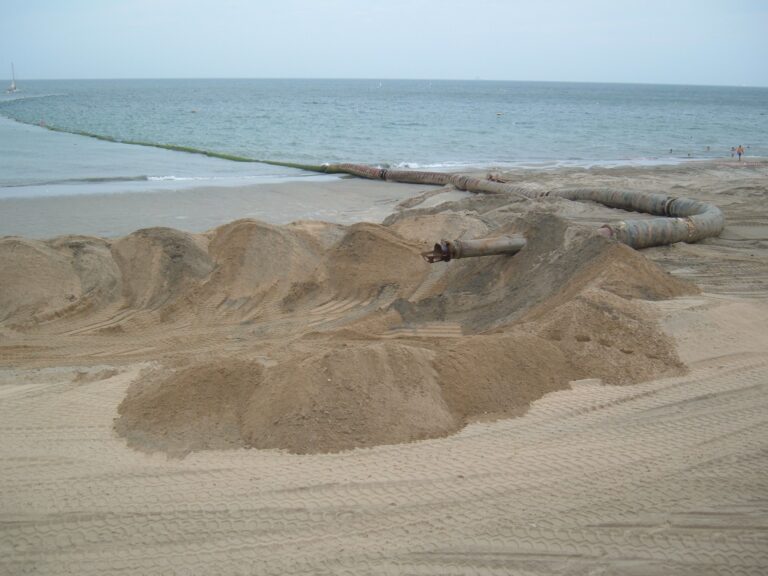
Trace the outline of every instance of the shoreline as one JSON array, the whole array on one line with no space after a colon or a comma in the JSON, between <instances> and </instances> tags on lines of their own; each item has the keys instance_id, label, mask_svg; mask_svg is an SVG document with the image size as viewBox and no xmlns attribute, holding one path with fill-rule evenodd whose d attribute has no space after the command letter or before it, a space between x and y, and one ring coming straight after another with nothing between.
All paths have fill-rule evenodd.
<instances>
[{"instance_id":1,"label":"shoreline","mask_svg":"<svg viewBox=\"0 0 768 576\"><path fill-rule=\"evenodd\" d=\"M132 192L45 197L0 199L0 236L19 236L41 239L65 235L85 235L111 238L128 234L138 229L153 227L175 228L189 232L202 232L238 219L251 218L275 224L284 224L298 220L321 220L341 224L349 224L362 221L380 222L390 214L398 203L433 187L416 185L396 185L381 181L370 181L354 178L339 178L326 181L298 181L226 187L205 187L147 192Z\"/></svg>"},{"instance_id":2,"label":"shoreline","mask_svg":"<svg viewBox=\"0 0 768 576\"><path fill-rule=\"evenodd\" d=\"M251 218L273 224L284 224L299 220L321 220L339 224L362 222L380 223L394 212L400 203L408 200L423 208L446 200L458 200L472 195L458 190L439 193L440 187L346 177L327 176L321 179L290 180L286 182L253 184L242 186L207 186L112 193L82 194L25 198L0 198L0 236L19 236L42 239L65 235L84 235L111 238L128 234L139 229L153 227L175 228L188 232L202 232L238 219ZM688 161L673 165L590 167L514 168L466 171L479 176L498 171L504 172L515 180L537 188L579 186L584 179L591 179L593 185L622 187L626 178L648 179L653 191L682 197L677 180L701 177L716 180L718 171L759 169L768 166L768 158L756 158L741 161L725 159ZM426 204L422 204L421 194L434 196ZM656 182L660 178L668 183Z\"/></svg>"}]
</instances>

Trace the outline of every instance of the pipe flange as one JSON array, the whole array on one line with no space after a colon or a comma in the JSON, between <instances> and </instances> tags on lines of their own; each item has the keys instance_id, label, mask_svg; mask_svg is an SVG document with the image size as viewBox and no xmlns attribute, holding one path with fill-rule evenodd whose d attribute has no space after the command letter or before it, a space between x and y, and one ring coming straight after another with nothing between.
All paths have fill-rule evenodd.
<instances>
[{"instance_id":1,"label":"pipe flange","mask_svg":"<svg viewBox=\"0 0 768 576\"><path fill-rule=\"evenodd\" d=\"M677 200L677 197L667 197L664 204L663 209L663 215L666 216L672 216L671 212L673 207L674 202Z\"/></svg>"}]
</instances>

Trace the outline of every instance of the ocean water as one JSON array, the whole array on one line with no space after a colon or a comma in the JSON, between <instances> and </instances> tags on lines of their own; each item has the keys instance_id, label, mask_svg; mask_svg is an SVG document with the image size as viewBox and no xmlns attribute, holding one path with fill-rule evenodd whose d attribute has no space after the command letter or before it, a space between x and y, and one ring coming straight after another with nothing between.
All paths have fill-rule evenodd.
<instances>
[{"instance_id":1,"label":"ocean water","mask_svg":"<svg viewBox=\"0 0 768 576\"><path fill-rule=\"evenodd\" d=\"M263 160L309 164L344 161L417 168L446 169L525 166L532 167L673 163L685 160L729 156L730 146L745 145L748 155L768 156L768 88L752 88L476 81L310 80L111 80L39 81L19 82L21 92L0 96L0 197L11 197L158 189L202 185L221 185L315 177L312 173L258 162ZM167 146L184 147L188 152L170 151Z\"/></svg>"}]
</instances>

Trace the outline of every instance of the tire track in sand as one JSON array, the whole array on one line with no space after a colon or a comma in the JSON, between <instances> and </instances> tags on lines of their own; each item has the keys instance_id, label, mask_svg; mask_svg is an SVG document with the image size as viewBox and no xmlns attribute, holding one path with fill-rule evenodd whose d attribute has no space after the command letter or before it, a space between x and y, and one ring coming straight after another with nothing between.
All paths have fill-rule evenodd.
<instances>
[{"instance_id":1,"label":"tire track in sand","mask_svg":"<svg viewBox=\"0 0 768 576\"><path fill-rule=\"evenodd\" d=\"M768 364L759 353L730 358L724 366L705 364L683 377L626 387L607 387L591 380L541 399L523 418L473 425L451 438L330 455L296 457L274 451L232 451L197 453L179 461L133 452L111 434L111 418L130 380L139 369L104 380L70 386L51 381L47 393L8 396L1 405L0 573L105 574L122 570L136 572L305 574L328 573L532 573L659 570L685 574L760 574L768 564L768 461L764 448L768 433Z\"/></svg>"}]
</instances>

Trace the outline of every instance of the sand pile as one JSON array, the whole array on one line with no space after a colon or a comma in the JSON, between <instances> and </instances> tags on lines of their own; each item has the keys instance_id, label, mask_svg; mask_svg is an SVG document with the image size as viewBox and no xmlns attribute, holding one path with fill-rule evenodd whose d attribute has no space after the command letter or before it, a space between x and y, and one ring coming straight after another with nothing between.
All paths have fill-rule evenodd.
<instances>
[{"instance_id":1,"label":"sand pile","mask_svg":"<svg viewBox=\"0 0 768 576\"><path fill-rule=\"evenodd\" d=\"M97 238L65 237L45 242L12 237L0 238L0 269L4 280L0 288L0 321L7 325L31 326L83 312L93 313L110 305L135 314L157 312L149 317L167 322L195 317L213 321L243 322L280 313L279 307L292 311L301 300L306 307L333 298L372 299L387 287L390 294L409 293L428 269L418 256L419 249L382 226L360 224L347 227L315 222L303 222L281 227L251 220L241 220L222 226L206 234L193 234L165 228L143 229L111 242ZM146 330L149 319L137 326ZM130 329L130 321L120 327Z\"/></svg>"},{"instance_id":2,"label":"sand pile","mask_svg":"<svg viewBox=\"0 0 768 576\"><path fill-rule=\"evenodd\" d=\"M295 227L281 227L251 220L240 220L218 228L210 236L209 252L215 263L215 268L198 295L198 300L210 302L219 312L225 314L234 313L242 318L244 310L251 310L271 294L278 298L284 296L291 283L310 274L314 268L324 249L322 238Z\"/></svg>"},{"instance_id":3,"label":"sand pile","mask_svg":"<svg viewBox=\"0 0 768 576\"><path fill-rule=\"evenodd\" d=\"M242 410L261 381L261 366L257 363L251 363L236 359L194 365L176 372L171 377L157 378L161 373L147 372L142 380L142 386L132 386L119 409L121 416L116 422L116 430L129 438L130 442L147 450L163 450L172 453L183 453L191 449L222 449L242 445L240 425Z\"/></svg>"},{"instance_id":4,"label":"sand pile","mask_svg":"<svg viewBox=\"0 0 768 576\"><path fill-rule=\"evenodd\" d=\"M323 243L305 229L269 227L256 223L239 223L213 233L210 250L217 265L200 294L217 284L219 294L229 287L243 299L265 288L279 287L282 314L300 315L333 295L338 299L379 297L380 305L338 329L301 331L285 341L272 364L228 358L207 360L170 371L159 371L134 386L120 407L116 428L133 446L175 452L234 445L261 448L281 448L297 453L326 452L445 436L476 420L520 414L542 394L566 387L574 379L601 378L609 384L635 382L683 371L672 341L661 332L640 299L658 299L696 292L694 287L668 275L635 251L545 214L509 225L505 231L526 233L528 247L517 256L470 259L429 267L418 259L419 248L385 227L365 224L333 231ZM465 335L459 339L418 335L418 326L438 322L458 324ZM415 326L414 336L394 339L389 330ZM424 232L426 223L400 221L399 229ZM479 226L471 214L462 219L470 230ZM266 252L276 244L278 267ZM268 238L267 247L257 248L256 237ZM437 219L432 225L444 228L446 219Z\"/></svg>"},{"instance_id":5,"label":"sand pile","mask_svg":"<svg viewBox=\"0 0 768 576\"><path fill-rule=\"evenodd\" d=\"M112 255L120 270L123 283L123 296L127 307L138 309L156 309L178 298L197 282L205 278L214 268L203 239L181 231L164 228L151 228L137 231L119 240L112 245Z\"/></svg>"},{"instance_id":6,"label":"sand pile","mask_svg":"<svg viewBox=\"0 0 768 576\"><path fill-rule=\"evenodd\" d=\"M132 388L120 407L116 429L137 447L180 453L190 450L238 445L260 448L283 448L295 453L330 452L353 448L405 442L448 435L462 428L469 421L486 417L519 414L543 393L561 388L577 374L557 346L530 335L520 334L470 338L442 347L433 342L363 341L337 342L309 355L295 348L291 360L270 368L233 359L223 359L167 373L158 372Z\"/></svg>"},{"instance_id":7,"label":"sand pile","mask_svg":"<svg viewBox=\"0 0 768 576\"><path fill-rule=\"evenodd\" d=\"M407 242L387 228L371 224L358 224L351 226L340 242L328 252L324 261L324 272L319 279L327 282L338 295L353 295L359 298L371 297L387 287L397 290L398 294L410 294L420 283L428 272L428 268L419 255L419 246Z\"/></svg>"},{"instance_id":8,"label":"sand pile","mask_svg":"<svg viewBox=\"0 0 768 576\"><path fill-rule=\"evenodd\" d=\"M151 350L160 350L165 365L135 384L120 407L116 428L135 447L181 453L191 450L237 446L286 449L298 453L327 452L448 435L475 420L520 414L537 398L580 378L601 378L608 383L629 383L683 371L672 342L660 330L641 302L695 292L695 288L668 275L637 252L543 212L508 218L493 233L524 233L528 246L516 256L467 259L429 266L418 254L438 238L474 237L488 233L495 224L470 211L429 214L414 212L392 219L389 226L358 224L346 227L309 221L281 227L244 219L198 235L162 228L140 230L111 243L97 238L62 238L45 242L6 238L0 241L0 327L71 332L109 340L117 348L144 346L154 333ZM234 355L225 351L229 333L243 341L243 326L253 326L251 340Z\"/></svg>"},{"instance_id":9,"label":"sand pile","mask_svg":"<svg viewBox=\"0 0 768 576\"><path fill-rule=\"evenodd\" d=\"M438 240L443 238L456 239L469 239L483 237L489 233L489 226L481 220L477 213L468 211L425 213L416 212L400 217L392 217L387 227L402 237L412 242L428 249Z\"/></svg>"},{"instance_id":10,"label":"sand pile","mask_svg":"<svg viewBox=\"0 0 768 576\"><path fill-rule=\"evenodd\" d=\"M461 323L465 331L478 333L517 322L539 305L550 309L573 298L579 293L591 286L625 297L655 300L696 292L696 288L669 275L647 260L639 253L625 246L606 241L589 229L570 226L563 220L551 214L532 214L524 221L516 221L496 230L493 234L510 233L524 234L527 239L527 247L512 258L475 258L451 262L430 294L419 300L401 299L394 304L406 323L440 320Z\"/></svg>"},{"instance_id":11,"label":"sand pile","mask_svg":"<svg viewBox=\"0 0 768 576\"><path fill-rule=\"evenodd\" d=\"M102 304L119 298L121 286L119 270L112 258L108 242L97 238L69 236L47 241L40 241L14 237L0 237L0 323L17 328L28 327L51 320L90 311Z\"/></svg>"}]
</instances>

